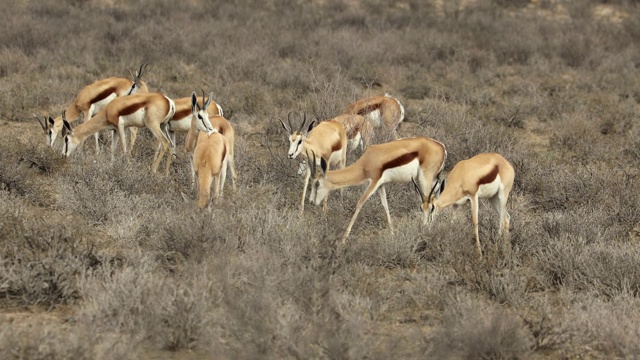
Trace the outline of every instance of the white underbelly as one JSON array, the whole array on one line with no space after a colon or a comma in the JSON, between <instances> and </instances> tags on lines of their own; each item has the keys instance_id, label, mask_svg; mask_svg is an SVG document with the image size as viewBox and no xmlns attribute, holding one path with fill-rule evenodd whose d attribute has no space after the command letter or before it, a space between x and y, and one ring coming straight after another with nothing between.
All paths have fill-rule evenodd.
<instances>
[{"instance_id":1,"label":"white underbelly","mask_svg":"<svg viewBox=\"0 0 640 360\"><path fill-rule=\"evenodd\" d=\"M108 104L118 96L114 93L111 93L110 95L103 99L99 101L92 104L91 112L91 116L95 115L98 112L105 106Z\"/></svg>"},{"instance_id":2,"label":"white underbelly","mask_svg":"<svg viewBox=\"0 0 640 360\"><path fill-rule=\"evenodd\" d=\"M419 161L417 158L404 165L388 169L384 171L381 177L381 181L386 182L393 182L404 183L411 182L416 175L418 171L419 165Z\"/></svg>"},{"instance_id":3,"label":"white underbelly","mask_svg":"<svg viewBox=\"0 0 640 360\"><path fill-rule=\"evenodd\" d=\"M478 198L490 198L496 195L500 189L502 185L501 180L499 174L494 181L490 183L481 185L479 186L477 194Z\"/></svg>"},{"instance_id":4,"label":"white underbelly","mask_svg":"<svg viewBox=\"0 0 640 360\"><path fill-rule=\"evenodd\" d=\"M360 132L357 132L355 136L352 139L348 140L348 145L349 149L356 149L359 145L362 139Z\"/></svg>"},{"instance_id":5,"label":"white underbelly","mask_svg":"<svg viewBox=\"0 0 640 360\"><path fill-rule=\"evenodd\" d=\"M188 132L191 126L192 115L191 114L186 117L179 120L172 120L169 122L170 130L174 132Z\"/></svg>"},{"instance_id":6,"label":"white underbelly","mask_svg":"<svg viewBox=\"0 0 640 360\"><path fill-rule=\"evenodd\" d=\"M131 114L125 116L121 116L119 120L126 127L146 127L145 120L145 109L144 107Z\"/></svg>"},{"instance_id":7,"label":"white underbelly","mask_svg":"<svg viewBox=\"0 0 640 360\"><path fill-rule=\"evenodd\" d=\"M332 153L330 157L329 162L331 168L335 168L335 166L339 164L342 158L342 152L346 149L342 149Z\"/></svg>"},{"instance_id":8,"label":"white underbelly","mask_svg":"<svg viewBox=\"0 0 640 360\"><path fill-rule=\"evenodd\" d=\"M377 109L363 116L373 125L373 126L378 127L382 126L384 122L383 123L382 115L379 109Z\"/></svg>"}]
</instances>

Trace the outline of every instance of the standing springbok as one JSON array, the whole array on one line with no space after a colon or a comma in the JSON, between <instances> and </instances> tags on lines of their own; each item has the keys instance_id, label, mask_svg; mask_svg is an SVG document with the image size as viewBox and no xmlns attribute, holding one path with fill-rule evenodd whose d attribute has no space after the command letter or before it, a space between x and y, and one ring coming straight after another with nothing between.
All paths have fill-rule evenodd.
<instances>
[{"instance_id":1,"label":"standing springbok","mask_svg":"<svg viewBox=\"0 0 640 360\"><path fill-rule=\"evenodd\" d=\"M78 94L73 102L64 112L70 123L83 118L84 123L88 120L110 102L117 97L129 95L137 93L148 93L148 88L146 83L140 79L149 63L146 63L141 65L138 71L132 74L133 78L111 77L99 80L83 88ZM63 129L63 120L61 116L54 119L50 116L41 120L36 114L32 115L37 119L45 133L47 144L52 148L58 135ZM131 147L133 147L137 133L137 129L131 128ZM97 131L94 135L96 148L96 154L100 151Z\"/></svg>"},{"instance_id":2,"label":"standing springbok","mask_svg":"<svg viewBox=\"0 0 640 360\"><path fill-rule=\"evenodd\" d=\"M312 158L312 154L315 156L318 166L321 158L329 162L327 167L336 165L340 168L344 168L346 163L347 147L347 137L344 127L341 123L334 121L322 121L314 128L315 121L311 122L306 130L303 130L306 122L306 115L303 115L303 120L298 130L294 131L291 124L291 111L288 115L288 125L279 119L284 129L288 132L290 145L288 152L288 157L293 160L301 154L307 162ZM304 184L300 209L301 215L304 211L304 205L308 183L311 176L311 168L306 165ZM315 177L312 186L310 201L315 197ZM326 201L324 208L326 211Z\"/></svg>"},{"instance_id":3,"label":"standing springbok","mask_svg":"<svg viewBox=\"0 0 640 360\"><path fill-rule=\"evenodd\" d=\"M192 112L193 114L189 130L187 134L185 146L188 152L192 153L191 165L192 173L192 179L198 178L198 208L203 209L210 204L210 195L212 182L214 186L214 192L213 197L215 203L222 194L226 177L227 164L229 157L229 149L230 145L226 137L224 136L215 129L211 131L203 131L196 126L200 116L199 112L204 110L198 106L194 93L192 99Z\"/></svg>"},{"instance_id":4,"label":"standing springbok","mask_svg":"<svg viewBox=\"0 0 640 360\"><path fill-rule=\"evenodd\" d=\"M405 113L405 109L399 100L387 94L383 96L373 96L364 98L348 105L345 114L357 114L365 117L376 128L380 128L384 126L397 140L398 137L397 128L404 119Z\"/></svg>"},{"instance_id":5,"label":"standing springbok","mask_svg":"<svg viewBox=\"0 0 640 360\"><path fill-rule=\"evenodd\" d=\"M354 213L342 237L342 243L345 242L358 215L364 203L377 191L379 195L388 220L389 227L393 230L386 195L385 184L391 182L400 183L417 182L418 186L424 190L430 188L443 169L447 153L444 145L436 140L424 137L417 137L413 138L406 138L369 146L358 160L346 168L331 171L327 171L326 161L322 158L320 162L323 176L319 179L314 201L317 206L324 200L330 191L364 183L368 185L358 202Z\"/></svg>"},{"instance_id":6,"label":"standing springbok","mask_svg":"<svg viewBox=\"0 0 640 360\"><path fill-rule=\"evenodd\" d=\"M352 151L359 147L362 153L372 142L374 133L373 125L366 119L362 116L357 114L343 114L331 119L343 124L346 132L349 146L347 147Z\"/></svg>"},{"instance_id":7,"label":"standing springbok","mask_svg":"<svg viewBox=\"0 0 640 360\"><path fill-rule=\"evenodd\" d=\"M196 112L197 116L195 120L202 121L207 118L213 128L228 140L228 146L227 163L232 176L232 183L234 192L237 191L237 174L235 166L234 155L235 132L233 127L229 121L223 117L223 110L220 105L212 101L213 93L210 93L209 98L205 100L204 93L201 100L197 98L195 90L190 97L175 99L176 111L169 123L168 128L168 135L174 145L176 144L176 132L188 133L191 127L191 122L193 115L192 111L195 103ZM188 152L194 151L192 147ZM159 147L156 154L160 151Z\"/></svg>"},{"instance_id":8,"label":"standing springbok","mask_svg":"<svg viewBox=\"0 0 640 360\"><path fill-rule=\"evenodd\" d=\"M434 217L440 210L450 206L463 205L467 200L471 202L472 217L478 254L482 258L482 251L479 238L478 219L479 199L489 199L493 207L499 215L500 219L499 235L508 235L509 229L510 217L506 209L506 204L516 175L513 167L502 155L495 153L481 153L469 159L458 162L450 172L446 178L436 183L431 190L430 195L424 198L424 188L418 190L423 200L422 208L425 224L429 216Z\"/></svg>"},{"instance_id":9,"label":"standing springbok","mask_svg":"<svg viewBox=\"0 0 640 360\"><path fill-rule=\"evenodd\" d=\"M88 136L102 130L107 129L114 131L112 147L112 160L119 137L123 152L127 153L125 134L125 127L147 127L153 134L161 145L162 149L158 158L154 160L151 170L155 173L164 155L168 149L172 145L165 133L166 124L175 112L175 105L173 101L161 93L145 93L116 98L89 120L73 129L67 120L62 120L67 133L64 138L63 154L68 157L74 152L78 145L82 143ZM166 170L168 176L171 159L171 153L169 153ZM212 130L210 126L204 130Z\"/></svg>"}]
</instances>

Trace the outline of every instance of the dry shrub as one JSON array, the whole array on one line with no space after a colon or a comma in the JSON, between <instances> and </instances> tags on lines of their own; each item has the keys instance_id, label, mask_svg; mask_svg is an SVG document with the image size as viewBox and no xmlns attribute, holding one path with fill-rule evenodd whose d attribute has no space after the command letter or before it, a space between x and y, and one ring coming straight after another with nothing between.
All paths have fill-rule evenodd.
<instances>
[{"instance_id":1,"label":"dry shrub","mask_svg":"<svg viewBox=\"0 0 640 360\"><path fill-rule=\"evenodd\" d=\"M635 320L638 315L638 298L628 293L621 293L607 302L598 301L597 297L581 298L567 311L563 319L566 332L575 334L571 342L575 349L591 349L592 354L598 356L621 358L635 357L640 351L639 343L640 335Z\"/></svg>"},{"instance_id":2,"label":"dry shrub","mask_svg":"<svg viewBox=\"0 0 640 360\"><path fill-rule=\"evenodd\" d=\"M617 244L613 247L607 243L607 238L600 238L594 243L577 234L568 233L555 238L536 252L536 257L539 268L543 270L548 282L557 287L566 287L575 291L593 291L607 297L613 297L621 294L628 293L637 296L640 291L640 274L636 269L636 264L640 255L633 244Z\"/></svg>"},{"instance_id":3,"label":"dry shrub","mask_svg":"<svg viewBox=\"0 0 640 360\"><path fill-rule=\"evenodd\" d=\"M93 332L91 324L68 326L49 321L43 321L36 315L30 319L19 321L2 320L0 334L0 356L4 359L110 359L114 357L123 358L138 358L141 354L133 342L125 337L115 334L97 333Z\"/></svg>"},{"instance_id":4,"label":"dry shrub","mask_svg":"<svg viewBox=\"0 0 640 360\"><path fill-rule=\"evenodd\" d=\"M488 305L480 301L462 297L455 300L445 312L443 327L431 338L432 346L429 352L429 356L440 358L456 358L473 359L477 358L500 359L522 358L529 356L532 343L532 338L527 328L519 317L499 307Z\"/></svg>"},{"instance_id":5,"label":"dry shrub","mask_svg":"<svg viewBox=\"0 0 640 360\"><path fill-rule=\"evenodd\" d=\"M87 229L73 224L57 223L52 219L40 218L34 210L25 204L21 200L4 192L0 192L2 215L0 219L0 236L3 240L0 252L0 265L2 276L0 276L0 297L11 304L22 305L41 305L52 309L63 304L73 304L79 298L78 275L97 264L92 248L80 240L88 233Z\"/></svg>"}]
</instances>

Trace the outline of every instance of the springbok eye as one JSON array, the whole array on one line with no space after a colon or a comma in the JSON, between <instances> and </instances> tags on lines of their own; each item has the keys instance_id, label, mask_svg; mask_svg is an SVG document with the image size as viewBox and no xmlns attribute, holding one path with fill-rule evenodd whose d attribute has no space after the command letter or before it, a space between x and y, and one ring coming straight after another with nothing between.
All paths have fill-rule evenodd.
<instances>
[{"instance_id":1,"label":"springbok eye","mask_svg":"<svg viewBox=\"0 0 640 360\"><path fill-rule=\"evenodd\" d=\"M198 113L198 118L201 120L203 120L203 117L199 114Z\"/></svg>"}]
</instances>

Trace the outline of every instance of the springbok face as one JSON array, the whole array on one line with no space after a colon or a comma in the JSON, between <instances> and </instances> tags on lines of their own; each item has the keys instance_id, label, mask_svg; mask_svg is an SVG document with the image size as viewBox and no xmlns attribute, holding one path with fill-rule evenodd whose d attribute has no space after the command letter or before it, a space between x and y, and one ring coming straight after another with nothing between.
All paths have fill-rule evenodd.
<instances>
[{"instance_id":1,"label":"springbok face","mask_svg":"<svg viewBox=\"0 0 640 360\"><path fill-rule=\"evenodd\" d=\"M60 130L60 128L56 128L54 119L51 117L40 119L37 115L33 114L33 116L37 119L43 130L45 135L46 142L48 146L52 147L55 141Z\"/></svg>"},{"instance_id":2,"label":"springbok face","mask_svg":"<svg viewBox=\"0 0 640 360\"><path fill-rule=\"evenodd\" d=\"M213 92L209 94L209 98L205 100L204 91L202 97L203 106L201 108L198 103L195 91L193 91L191 99L192 105L192 114L196 121L196 125L198 130L210 134L217 131L213 127L210 121L207 109L211 102L213 96Z\"/></svg>"},{"instance_id":3,"label":"springbok face","mask_svg":"<svg viewBox=\"0 0 640 360\"><path fill-rule=\"evenodd\" d=\"M420 196L422 202L420 206L421 211L423 215L423 222L425 225L429 222L433 220L436 215L438 211L438 207L436 203L440 195L445 187L445 179L440 180L435 182L428 196L426 198L420 189L414 178L412 180L416 190Z\"/></svg>"},{"instance_id":4,"label":"springbok face","mask_svg":"<svg viewBox=\"0 0 640 360\"><path fill-rule=\"evenodd\" d=\"M288 152L288 156L290 159L294 159L302 152L303 148L303 142L307 135L309 131L314 127L315 121L311 122L308 127L305 131L303 131L306 121L306 115L304 115L302 123L297 131L293 131L290 116L291 116L291 112L287 116L288 124L285 124L280 118L279 120L284 128L289 134L289 140L290 144Z\"/></svg>"},{"instance_id":5,"label":"springbok face","mask_svg":"<svg viewBox=\"0 0 640 360\"><path fill-rule=\"evenodd\" d=\"M141 76L142 76L144 71L149 64L146 63L141 65L139 69L136 73L132 73L132 84L130 89L126 95L131 95L137 93L148 93L148 88L145 82L141 80Z\"/></svg>"},{"instance_id":6,"label":"springbok face","mask_svg":"<svg viewBox=\"0 0 640 360\"><path fill-rule=\"evenodd\" d=\"M327 196L331 190L325 184L327 169L327 163L324 158L320 158L320 165L322 173L320 177L317 178L315 193L315 198L312 199L312 201L316 206L321 204ZM312 176L315 176L317 160L314 153L311 165Z\"/></svg>"}]
</instances>

